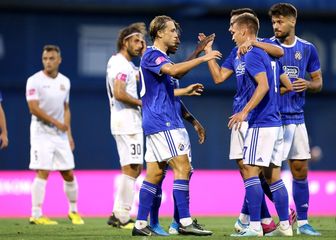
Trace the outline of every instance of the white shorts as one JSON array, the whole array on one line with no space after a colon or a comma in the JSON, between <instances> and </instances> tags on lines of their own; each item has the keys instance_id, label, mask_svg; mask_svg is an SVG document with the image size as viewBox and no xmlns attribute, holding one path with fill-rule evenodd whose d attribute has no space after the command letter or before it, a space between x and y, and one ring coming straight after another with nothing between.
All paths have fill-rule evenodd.
<instances>
[{"instance_id":1,"label":"white shorts","mask_svg":"<svg viewBox=\"0 0 336 240\"><path fill-rule=\"evenodd\" d=\"M146 162L159 162L168 161L174 157L187 154L191 163L191 148L188 134L185 128L179 128L177 129L169 130L146 136L146 151L145 158Z\"/></svg>"},{"instance_id":2,"label":"white shorts","mask_svg":"<svg viewBox=\"0 0 336 240\"><path fill-rule=\"evenodd\" d=\"M39 134L35 134L31 136L30 164L29 167L30 169L39 170L51 170L49 171L58 170L69 170L74 169L75 165L74 162L74 158L69 142L68 137L66 133L62 133L58 135L43 133Z\"/></svg>"},{"instance_id":3,"label":"white shorts","mask_svg":"<svg viewBox=\"0 0 336 240\"><path fill-rule=\"evenodd\" d=\"M303 160L310 159L311 157L309 143L308 136L305 124L303 123L301 124L293 124L285 125L283 126L284 132L284 143L283 160L291 159L296 160Z\"/></svg>"},{"instance_id":4,"label":"white shorts","mask_svg":"<svg viewBox=\"0 0 336 240\"><path fill-rule=\"evenodd\" d=\"M143 133L139 133L135 134L121 134L113 135L115 139L119 156L121 166L124 166L132 164L143 164L143 154L144 146Z\"/></svg>"},{"instance_id":5,"label":"white shorts","mask_svg":"<svg viewBox=\"0 0 336 240\"><path fill-rule=\"evenodd\" d=\"M262 128L249 128L247 132L246 138L244 144L244 151L243 162L244 164L260 166L267 167L272 163L277 166L281 166L282 161L283 147L283 127L264 127Z\"/></svg>"},{"instance_id":6,"label":"white shorts","mask_svg":"<svg viewBox=\"0 0 336 240\"><path fill-rule=\"evenodd\" d=\"M235 129L236 124L233 126L231 131L230 150L229 159L232 160L243 159L243 155L244 141L248 127L248 123L249 122L245 121L243 122L242 123L241 128L238 130Z\"/></svg>"}]
</instances>

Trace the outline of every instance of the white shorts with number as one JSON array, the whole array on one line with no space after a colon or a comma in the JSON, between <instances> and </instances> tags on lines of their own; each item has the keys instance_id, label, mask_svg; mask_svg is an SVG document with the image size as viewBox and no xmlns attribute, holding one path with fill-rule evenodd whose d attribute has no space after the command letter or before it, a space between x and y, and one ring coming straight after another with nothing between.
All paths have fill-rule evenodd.
<instances>
[{"instance_id":1,"label":"white shorts with number","mask_svg":"<svg viewBox=\"0 0 336 240\"><path fill-rule=\"evenodd\" d=\"M150 135L146 136L146 151L145 158L146 162L159 162L168 161L172 158L181 155L187 154L191 163L191 148L188 134L185 128L179 128L177 129L165 131Z\"/></svg>"},{"instance_id":2,"label":"white shorts with number","mask_svg":"<svg viewBox=\"0 0 336 240\"><path fill-rule=\"evenodd\" d=\"M115 139L118 151L121 166L124 166L132 164L143 164L143 133L139 133L135 134L117 134L113 135Z\"/></svg>"},{"instance_id":3,"label":"white shorts with number","mask_svg":"<svg viewBox=\"0 0 336 240\"><path fill-rule=\"evenodd\" d=\"M243 159L243 155L244 141L248 127L248 123L249 122L246 121L242 122L241 128L237 130L235 129L236 125L236 123L233 127L231 131L230 150L229 158L230 160Z\"/></svg>"},{"instance_id":4,"label":"white shorts with number","mask_svg":"<svg viewBox=\"0 0 336 240\"><path fill-rule=\"evenodd\" d=\"M293 124L285 125L283 126L284 132L284 143L283 160L291 159L298 160L303 160L310 159L311 157L309 144L307 131L304 123L300 124Z\"/></svg>"},{"instance_id":5,"label":"white shorts with number","mask_svg":"<svg viewBox=\"0 0 336 240\"><path fill-rule=\"evenodd\" d=\"M243 162L244 164L260 166L267 167L272 163L277 166L281 166L282 161L283 147L283 127L264 127L262 128L249 128L247 132L246 138L244 144L244 151Z\"/></svg>"},{"instance_id":6,"label":"white shorts with number","mask_svg":"<svg viewBox=\"0 0 336 240\"><path fill-rule=\"evenodd\" d=\"M69 170L74 169L75 166L74 161L74 157L70 145L67 134L59 131L54 128L46 126L39 124L33 123L31 126L31 142L30 159L30 163L29 168L36 170ZM47 128L51 128L47 131L46 130Z\"/></svg>"}]
</instances>

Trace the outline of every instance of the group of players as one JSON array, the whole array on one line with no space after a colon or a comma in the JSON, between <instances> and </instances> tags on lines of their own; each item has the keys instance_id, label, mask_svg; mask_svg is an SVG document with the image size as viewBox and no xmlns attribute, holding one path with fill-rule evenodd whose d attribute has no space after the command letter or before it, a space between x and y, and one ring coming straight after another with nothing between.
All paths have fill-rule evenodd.
<instances>
[{"instance_id":1,"label":"group of players","mask_svg":"<svg viewBox=\"0 0 336 240\"><path fill-rule=\"evenodd\" d=\"M293 177L293 194L297 215L297 234L320 235L308 222L309 192L307 177L308 161L310 154L303 109L306 91L319 92L322 87L322 76L317 51L314 45L296 36L295 29L297 10L292 4L279 3L272 6L269 11L275 36L269 40L257 38L260 22L251 8L232 10L229 30L236 45L220 67L216 61L222 57L221 52L211 49L216 35L205 36L202 32L198 37L199 43L195 50L185 62L173 63L168 56L177 52L180 42L180 26L174 19L164 15L155 17L150 23L149 33L154 45L146 47L145 37L147 33L145 23L134 23L121 30L117 42L118 53L110 58L107 67L107 88L111 113L111 131L116 142L122 171L112 213L107 224L121 228L132 229L132 235L141 236L178 234L197 235L212 235L211 231L205 229L192 219L189 209L189 183L192 173L190 141L182 119L189 121L195 128L201 144L205 141L205 129L188 110L179 96L200 95L204 86L198 83L192 84L185 88L179 88L179 81L187 72L206 61L215 84L221 83L234 74L237 81L237 89L233 105L233 113L228 123L231 133L230 159L237 162L246 190L242 210L235 225L235 237L256 236L293 236L292 225L296 219L295 211L289 209L287 189L279 176L282 160L288 160ZM69 218L73 224L85 224L77 209L78 184L73 172L74 162L72 151L75 147L71 132L69 100L70 80L58 71L62 60L59 46L47 45L43 48L42 59L44 69L27 79L26 97L32 117L30 131L31 152L30 169L36 170L36 176L32 185L32 209L31 224L56 224L58 223L42 215L42 208L49 171L59 170L64 180L64 190L69 201ZM161 203L162 185L168 165L172 168L174 175L173 195L174 199L174 217L167 233L159 223L159 210ZM140 189L138 214L135 222L129 217L135 193L135 181L142 171L143 155L146 161L146 177ZM6 147L8 143L5 116L0 107L0 148ZM281 223L275 225L265 203L265 193L275 206ZM132 64L132 59L141 56L140 70ZM136 82L140 79L140 99L138 98ZM144 143L143 134L146 138L146 153L143 154ZM309 81L304 79L306 72L310 77ZM150 223L146 222L150 214Z\"/></svg>"}]
</instances>

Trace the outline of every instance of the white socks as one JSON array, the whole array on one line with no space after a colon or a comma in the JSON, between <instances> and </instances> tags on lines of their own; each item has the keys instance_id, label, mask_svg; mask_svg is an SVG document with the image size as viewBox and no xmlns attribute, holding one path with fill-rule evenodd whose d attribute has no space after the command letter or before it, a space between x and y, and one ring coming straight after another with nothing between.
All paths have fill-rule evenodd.
<instances>
[{"instance_id":1,"label":"white socks","mask_svg":"<svg viewBox=\"0 0 336 240\"><path fill-rule=\"evenodd\" d=\"M132 206L135 193L135 185L136 179L127 175L123 174L122 173L119 180L118 187L116 195L114 202L113 212L118 219L123 223L127 222L130 218L130 213Z\"/></svg>"},{"instance_id":2,"label":"white socks","mask_svg":"<svg viewBox=\"0 0 336 240\"><path fill-rule=\"evenodd\" d=\"M75 179L71 182L64 181L64 191L68 199L69 203L69 212L78 212L77 206L78 190L78 186L76 178L73 178Z\"/></svg>"},{"instance_id":3,"label":"white socks","mask_svg":"<svg viewBox=\"0 0 336 240\"><path fill-rule=\"evenodd\" d=\"M42 205L44 200L45 194L46 185L47 181L43 179L36 177L35 178L31 187L32 207L32 217L37 218L41 217L42 215Z\"/></svg>"}]
</instances>

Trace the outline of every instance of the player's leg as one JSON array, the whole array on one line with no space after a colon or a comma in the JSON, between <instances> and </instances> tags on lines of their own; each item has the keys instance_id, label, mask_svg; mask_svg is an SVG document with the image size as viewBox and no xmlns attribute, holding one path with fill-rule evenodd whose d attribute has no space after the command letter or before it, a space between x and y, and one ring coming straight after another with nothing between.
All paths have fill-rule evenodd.
<instances>
[{"instance_id":1,"label":"player's leg","mask_svg":"<svg viewBox=\"0 0 336 240\"><path fill-rule=\"evenodd\" d=\"M293 197L295 204L297 212L297 219L298 227L297 232L298 234L315 235L322 235L314 229L308 222L309 195L309 187L307 178L308 172L308 163L307 159L310 159L310 151L307 131L304 123L302 124L298 124L291 128L285 127L285 136L292 134L293 136L292 145L288 154L287 159L290 159L289 162L290 169L292 173L293 179Z\"/></svg>"},{"instance_id":2,"label":"player's leg","mask_svg":"<svg viewBox=\"0 0 336 240\"><path fill-rule=\"evenodd\" d=\"M120 135L113 135L116 142L117 147L120 161L121 169L121 174L118 178L118 182L117 191L115 195L114 204L112 214L109 218L107 222L111 226L120 228L129 229L133 229L134 225L134 221L131 219L130 212L132 207L135 194L135 186L137 177L140 175L142 169L143 157L143 137L142 132L138 134Z\"/></svg>"},{"instance_id":3,"label":"player's leg","mask_svg":"<svg viewBox=\"0 0 336 240\"><path fill-rule=\"evenodd\" d=\"M31 187L32 207L32 214L29 220L30 224L53 225L58 223L49 219L43 216L42 210L42 206L44 201L47 181L49 174L49 170L52 170L53 151L52 145L50 141L50 136L42 134L32 134L31 137L30 163L29 168L36 171L36 175Z\"/></svg>"}]
</instances>

